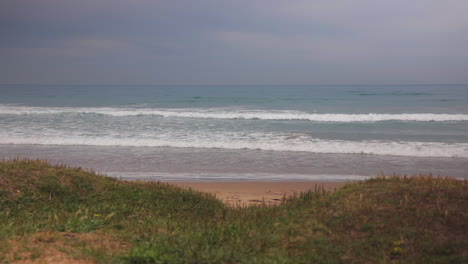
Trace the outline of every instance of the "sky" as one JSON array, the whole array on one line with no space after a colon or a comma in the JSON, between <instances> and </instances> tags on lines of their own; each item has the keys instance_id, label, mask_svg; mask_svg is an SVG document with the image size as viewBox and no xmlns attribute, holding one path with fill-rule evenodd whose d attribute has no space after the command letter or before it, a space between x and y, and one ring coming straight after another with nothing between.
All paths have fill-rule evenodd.
<instances>
[{"instance_id":1,"label":"sky","mask_svg":"<svg viewBox=\"0 0 468 264\"><path fill-rule=\"evenodd\" d=\"M0 83L65 84L451 84L468 84L468 0L462 0L203 0L0 0Z\"/></svg>"}]
</instances>

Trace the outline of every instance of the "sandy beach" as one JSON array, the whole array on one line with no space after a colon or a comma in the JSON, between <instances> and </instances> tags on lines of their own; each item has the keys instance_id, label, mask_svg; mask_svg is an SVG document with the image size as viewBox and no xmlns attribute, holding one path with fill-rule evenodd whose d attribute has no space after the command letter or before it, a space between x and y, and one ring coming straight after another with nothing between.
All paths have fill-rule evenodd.
<instances>
[{"instance_id":1,"label":"sandy beach","mask_svg":"<svg viewBox=\"0 0 468 264\"><path fill-rule=\"evenodd\" d=\"M314 189L317 186L322 186L327 191L334 191L349 183L343 182L312 182L307 182L170 182L169 184L184 188L190 188L198 191L210 193L216 196L217 198L230 205L249 206L247 205L266 203L264 204L272 205L280 203L282 199L297 195L310 189Z\"/></svg>"}]
</instances>

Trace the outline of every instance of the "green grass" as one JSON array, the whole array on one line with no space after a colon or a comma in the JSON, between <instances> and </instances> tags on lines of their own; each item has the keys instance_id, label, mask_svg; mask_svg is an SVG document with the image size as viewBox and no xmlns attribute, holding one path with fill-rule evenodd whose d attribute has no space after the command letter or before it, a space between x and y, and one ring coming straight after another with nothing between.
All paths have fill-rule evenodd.
<instances>
[{"instance_id":1,"label":"green grass","mask_svg":"<svg viewBox=\"0 0 468 264\"><path fill-rule=\"evenodd\" d=\"M53 166L44 161L13 160L0 162L0 263L13 263L18 260L39 259L45 254L61 254L69 258L101 263L468 263L468 182L446 178L438 178L427 176L378 178L349 185L334 193L328 193L319 188L305 193L278 206L229 207L209 195L157 183L120 181L76 168Z\"/></svg>"}]
</instances>

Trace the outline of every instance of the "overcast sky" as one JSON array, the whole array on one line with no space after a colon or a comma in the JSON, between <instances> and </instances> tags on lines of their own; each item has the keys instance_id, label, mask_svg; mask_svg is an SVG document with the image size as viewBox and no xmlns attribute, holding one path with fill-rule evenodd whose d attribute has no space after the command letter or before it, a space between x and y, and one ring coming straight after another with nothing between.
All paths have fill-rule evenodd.
<instances>
[{"instance_id":1,"label":"overcast sky","mask_svg":"<svg viewBox=\"0 0 468 264\"><path fill-rule=\"evenodd\" d=\"M122 0L0 0L0 83L99 84L413 84L468 83L468 0L281 0Z\"/></svg>"}]
</instances>

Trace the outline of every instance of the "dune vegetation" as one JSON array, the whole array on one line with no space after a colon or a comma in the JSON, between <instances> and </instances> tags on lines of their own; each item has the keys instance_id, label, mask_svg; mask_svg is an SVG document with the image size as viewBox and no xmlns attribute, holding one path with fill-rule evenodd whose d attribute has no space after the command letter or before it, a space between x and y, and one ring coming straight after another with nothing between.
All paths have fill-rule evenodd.
<instances>
[{"instance_id":1,"label":"dune vegetation","mask_svg":"<svg viewBox=\"0 0 468 264\"><path fill-rule=\"evenodd\" d=\"M332 194L317 188L276 206L229 207L210 195L155 182L131 182L118 180L77 168L53 165L41 160L5 160L0 163L0 263L468 263L468 181L428 176L400 177L381 177L348 185Z\"/></svg>"}]
</instances>

